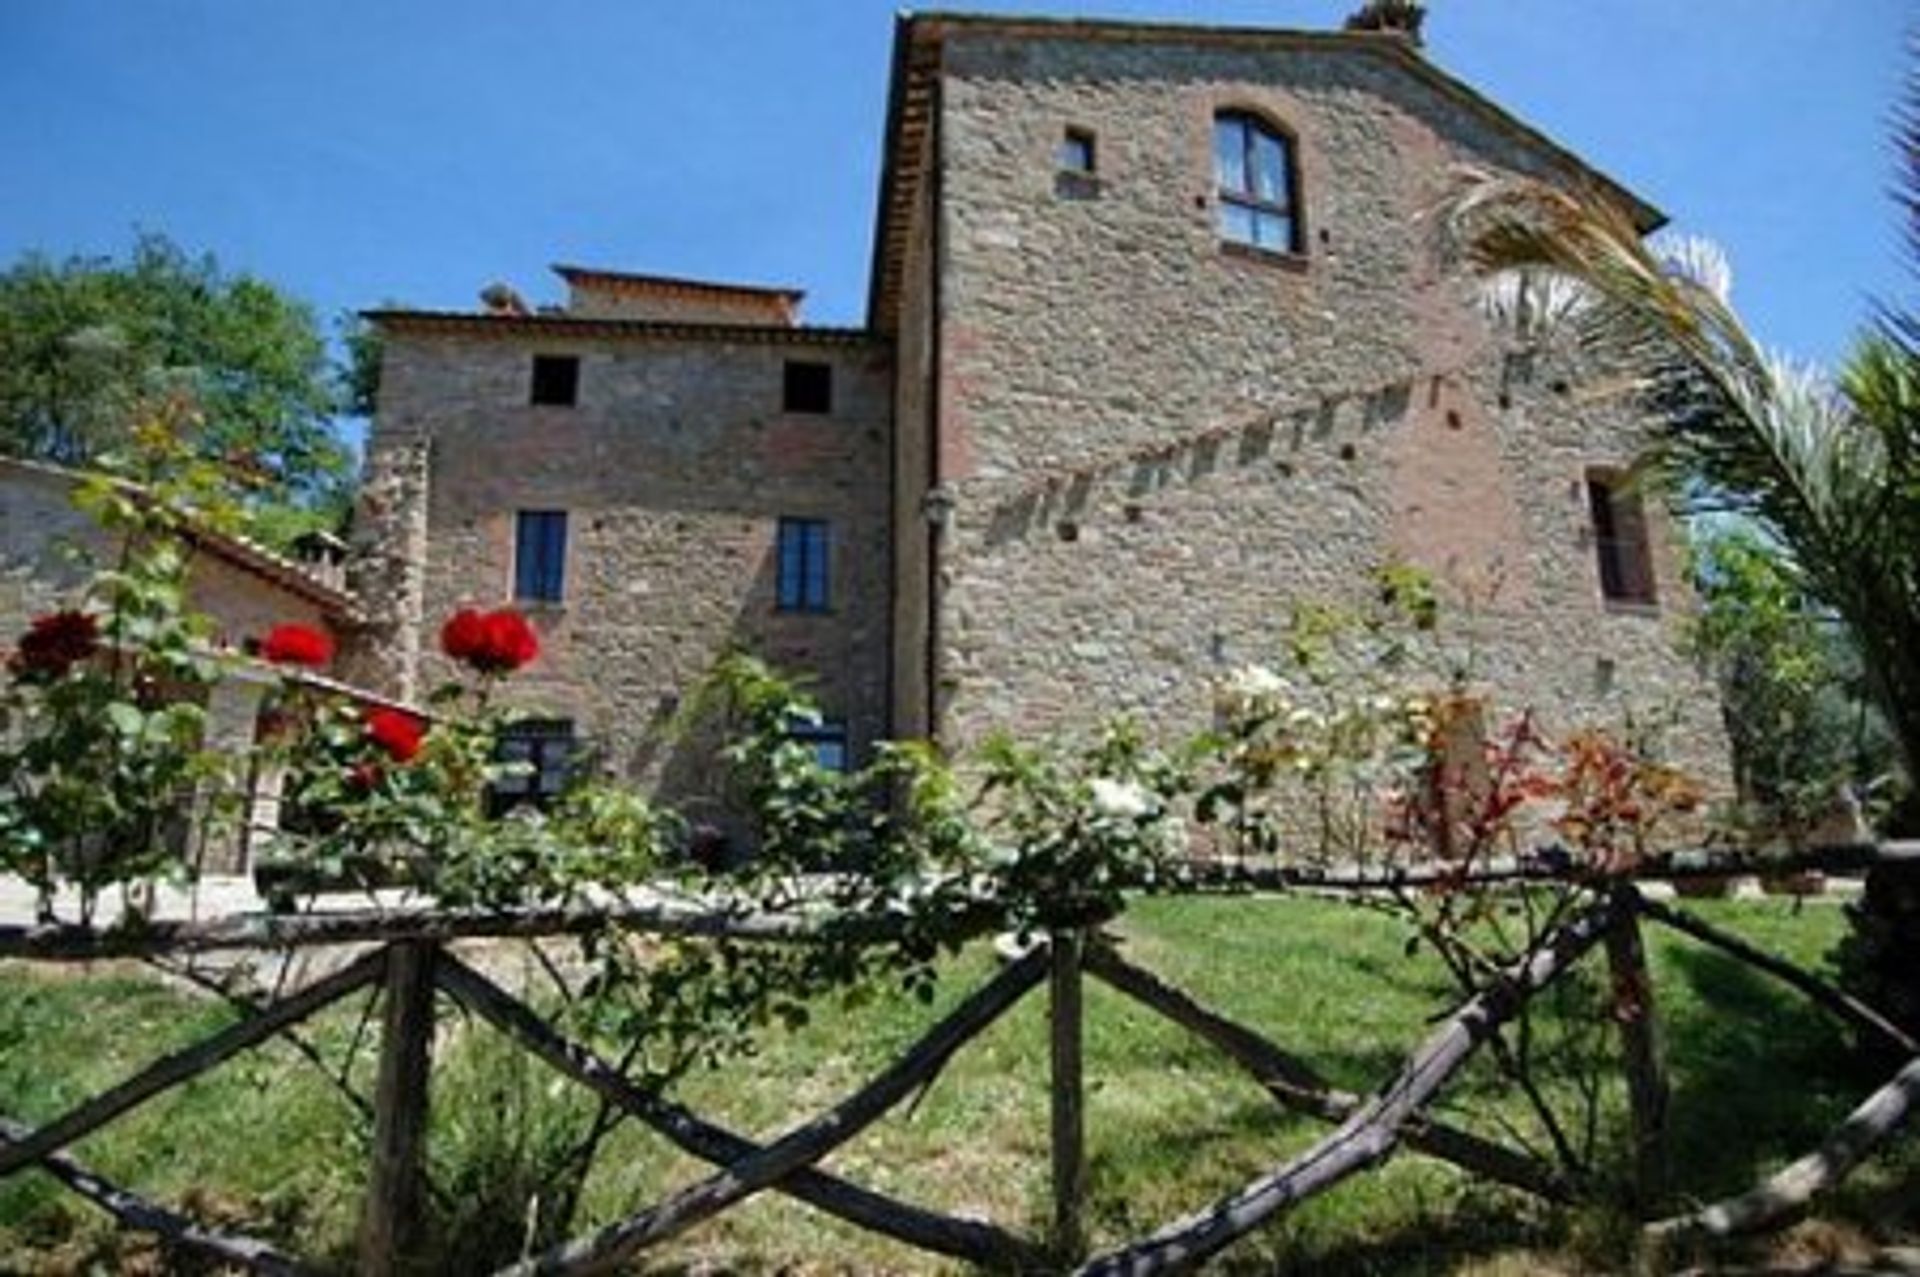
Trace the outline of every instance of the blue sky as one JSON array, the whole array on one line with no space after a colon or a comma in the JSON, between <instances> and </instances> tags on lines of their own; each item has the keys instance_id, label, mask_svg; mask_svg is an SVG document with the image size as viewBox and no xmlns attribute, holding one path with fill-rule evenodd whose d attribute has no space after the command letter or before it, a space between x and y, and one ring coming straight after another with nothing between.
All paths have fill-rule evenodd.
<instances>
[{"instance_id":1,"label":"blue sky","mask_svg":"<svg viewBox=\"0 0 1920 1277\"><path fill-rule=\"evenodd\" d=\"M883 0L308 0L0 0L0 261L26 251L122 253L139 225L280 283L327 314L386 302L466 308L489 280L505 279L537 302L558 297L545 268L552 261L805 286L812 322L859 322L863 306L894 6ZM1667 210L1681 227L1717 237L1734 257L1737 302L1763 340L1807 358L1832 360L1862 320L1870 298L1912 291L1898 253L1887 124L1906 62L1901 46L1917 16L1909 0L1433 0L1429 56ZM1103 0L1100 4L980 1L951 7L1309 27L1333 27L1358 0Z\"/></svg>"}]
</instances>

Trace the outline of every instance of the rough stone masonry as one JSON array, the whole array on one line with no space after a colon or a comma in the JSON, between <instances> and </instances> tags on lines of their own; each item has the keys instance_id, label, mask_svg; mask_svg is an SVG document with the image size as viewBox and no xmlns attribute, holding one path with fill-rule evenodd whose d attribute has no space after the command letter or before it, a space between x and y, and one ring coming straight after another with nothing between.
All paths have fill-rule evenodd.
<instances>
[{"instance_id":1,"label":"rough stone masonry","mask_svg":"<svg viewBox=\"0 0 1920 1277\"><path fill-rule=\"evenodd\" d=\"M1598 566L1624 536L1593 504L1642 448L1646 425L1554 349L1515 349L1482 319L1471 272L1446 249L1434 217L1463 167L1528 175L1609 193L1652 227L1657 213L1427 61L1405 36L930 15L899 20L867 324L831 330L796 324L797 292L562 267L574 294L564 308L491 307L487 313L378 312L387 342L360 564L392 688L414 690L437 677L432 629L453 606L513 601L520 515L565 512L563 596L531 607L548 653L515 693L572 724L614 771L659 784L686 766L664 729L690 686L730 644L747 646L811 678L855 761L883 737L931 735L962 749L992 731L1075 732L1122 711L1169 732L1205 721L1209 682L1241 663L1271 659L1293 605L1353 598L1374 565L1401 560L1435 572L1484 688L1504 707L1533 706L1549 727L1663 718L1670 753L1714 782L1727 773L1716 699L1678 645L1690 595L1660 510L1620 508L1647 579L1625 598ZM1243 194L1215 154L1229 117L1285 147L1292 240L1280 249L1238 241L1221 208ZM811 552L787 543L783 519L826 524L823 606L783 607ZM787 398L793 363L828 366L831 407L796 411ZM536 360L577 360L573 402L533 403Z\"/></svg>"}]
</instances>

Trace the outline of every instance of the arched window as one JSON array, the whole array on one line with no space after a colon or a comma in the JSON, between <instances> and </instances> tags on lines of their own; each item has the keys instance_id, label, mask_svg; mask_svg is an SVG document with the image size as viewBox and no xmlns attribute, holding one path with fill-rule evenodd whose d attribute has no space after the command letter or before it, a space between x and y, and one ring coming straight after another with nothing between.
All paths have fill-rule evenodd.
<instances>
[{"instance_id":1,"label":"arched window","mask_svg":"<svg viewBox=\"0 0 1920 1277\"><path fill-rule=\"evenodd\" d=\"M1301 251L1294 149L1292 140L1251 114L1230 110L1214 116L1214 150L1220 235L1224 240L1270 251L1296 253Z\"/></svg>"}]
</instances>

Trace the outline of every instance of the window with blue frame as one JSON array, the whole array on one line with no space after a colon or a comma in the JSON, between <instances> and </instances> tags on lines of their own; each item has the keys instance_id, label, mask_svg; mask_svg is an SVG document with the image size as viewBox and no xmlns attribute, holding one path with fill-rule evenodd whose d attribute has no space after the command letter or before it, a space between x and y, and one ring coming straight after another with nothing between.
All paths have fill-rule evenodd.
<instances>
[{"instance_id":1,"label":"window with blue frame","mask_svg":"<svg viewBox=\"0 0 1920 1277\"><path fill-rule=\"evenodd\" d=\"M828 521L818 519L780 518L778 528L777 567L777 606L781 611L822 612L828 610L830 599L830 539Z\"/></svg>"},{"instance_id":2,"label":"window with blue frame","mask_svg":"<svg viewBox=\"0 0 1920 1277\"><path fill-rule=\"evenodd\" d=\"M842 721L824 720L819 722L795 722L788 733L793 740L807 745L812 749L816 762L824 769L841 773L849 770L849 756L846 727Z\"/></svg>"},{"instance_id":3,"label":"window with blue frame","mask_svg":"<svg viewBox=\"0 0 1920 1277\"><path fill-rule=\"evenodd\" d=\"M517 518L515 556L515 600L526 603L560 603L564 596L565 563L567 550L567 516L565 511L519 511Z\"/></svg>"},{"instance_id":4,"label":"window with blue frame","mask_svg":"<svg viewBox=\"0 0 1920 1277\"><path fill-rule=\"evenodd\" d=\"M1213 124L1219 230L1222 240L1277 253L1299 253L1302 249L1298 211L1298 179L1292 140L1260 119L1248 113L1230 111L1217 114Z\"/></svg>"}]
</instances>

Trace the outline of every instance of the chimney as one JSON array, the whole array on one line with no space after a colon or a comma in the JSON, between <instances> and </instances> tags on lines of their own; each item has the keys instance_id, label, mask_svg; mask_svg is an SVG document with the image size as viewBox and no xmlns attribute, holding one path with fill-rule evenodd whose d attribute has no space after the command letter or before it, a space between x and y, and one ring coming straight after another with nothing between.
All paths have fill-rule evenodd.
<instances>
[{"instance_id":1,"label":"chimney","mask_svg":"<svg viewBox=\"0 0 1920 1277\"><path fill-rule=\"evenodd\" d=\"M531 313L518 291L505 283L494 282L480 292L480 299L487 314L499 316L523 316Z\"/></svg>"},{"instance_id":2,"label":"chimney","mask_svg":"<svg viewBox=\"0 0 1920 1277\"><path fill-rule=\"evenodd\" d=\"M1361 7L1345 20L1345 30L1383 33L1399 36L1417 48L1423 45L1422 26L1427 13L1423 0L1365 0Z\"/></svg>"}]
</instances>

